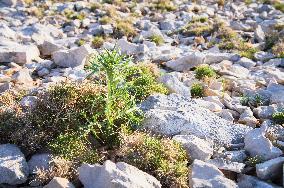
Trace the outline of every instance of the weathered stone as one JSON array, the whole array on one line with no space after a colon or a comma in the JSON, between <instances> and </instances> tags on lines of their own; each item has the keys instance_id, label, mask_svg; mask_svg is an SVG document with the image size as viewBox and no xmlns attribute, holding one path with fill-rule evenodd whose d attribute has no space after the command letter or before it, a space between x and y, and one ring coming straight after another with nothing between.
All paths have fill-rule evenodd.
<instances>
[{"instance_id":1,"label":"weathered stone","mask_svg":"<svg viewBox=\"0 0 284 188\"><path fill-rule=\"evenodd\" d=\"M33 83L33 79L31 78L29 69L23 68L25 69L22 69L15 73L12 77L13 82L15 82L21 84L26 84L31 85Z\"/></svg>"},{"instance_id":2,"label":"weathered stone","mask_svg":"<svg viewBox=\"0 0 284 188\"><path fill-rule=\"evenodd\" d=\"M195 101L191 101L186 98L176 94L172 94L168 96L164 95L158 95L150 96L147 100L142 103L141 108L145 113L145 119L143 123L143 127L151 130L157 133L165 135L190 134L194 135L200 138L206 138L220 144L238 143L243 141L244 136L251 128L247 126L233 123L219 117L212 112L207 109L200 107Z\"/></svg>"},{"instance_id":3,"label":"weathered stone","mask_svg":"<svg viewBox=\"0 0 284 188\"><path fill-rule=\"evenodd\" d=\"M260 179L267 180L271 179L280 178L281 176L282 170L283 172L284 157L279 157L267 161L263 163L256 164L256 171L257 175Z\"/></svg>"},{"instance_id":4,"label":"weathered stone","mask_svg":"<svg viewBox=\"0 0 284 188\"><path fill-rule=\"evenodd\" d=\"M54 52L64 49L66 49L60 45L55 43L56 42L44 41L43 44L42 43L39 47L40 51L43 56L51 56Z\"/></svg>"},{"instance_id":5,"label":"weathered stone","mask_svg":"<svg viewBox=\"0 0 284 188\"><path fill-rule=\"evenodd\" d=\"M282 188L279 186L275 185L262 181L257 178L256 177L242 174L241 173L238 177L238 184L239 188Z\"/></svg>"},{"instance_id":6,"label":"weathered stone","mask_svg":"<svg viewBox=\"0 0 284 188\"><path fill-rule=\"evenodd\" d=\"M265 132L261 128L257 128L248 132L245 137L245 150L253 157L258 156L262 158L263 160L267 160L272 159L278 157L282 154L282 151L278 148L273 146L271 142L268 138L265 137Z\"/></svg>"},{"instance_id":7,"label":"weathered stone","mask_svg":"<svg viewBox=\"0 0 284 188\"><path fill-rule=\"evenodd\" d=\"M194 161L191 167L191 172L189 176L189 183L190 187L195 188L205 188L203 187L217 188L221 187L224 188L235 188L238 186L231 180L226 178L222 172L215 166L211 164L198 160L194 160Z\"/></svg>"},{"instance_id":8,"label":"weathered stone","mask_svg":"<svg viewBox=\"0 0 284 188\"><path fill-rule=\"evenodd\" d=\"M62 67L72 67L70 68L79 67L83 67L85 64L86 59L88 55L92 53L92 50L89 45L84 45L82 46L74 49L68 50L63 50L57 51L52 54L52 58L53 58L55 64Z\"/></svg>"},{"instance_id":9,"label":"weathered stone","mask_svg":"<svg viewBox=\"0 0 284 188\"><path fill-rule=\"evenodd\" d=\"M171 93L175 93L180 94L184 96L190 96L190 91L188 87L187 87L180 81L175 73L168 73L163 75L159 78L159 82L163 83L169 90Z\"/></svg>"},{"instance_id":10,"label":"weathered stone","mask_svg":"<svg viewBox=\"0 0 284 188\"><path fill-rule=\"evenodd\" d=\"M94 165L84 164L78 169L80 182L81 181L85 188L98 188L96 187L105 188L110 188L108 187L119 188L160 188L161 186L160 182L152 176L140 170L133 166L127 164L123 162L114 163L108 160L102 165L96 164Z\"/></svg>"},{"instance_id":11,"label":"weathered stone","mask_svg":"<svg viewBox=\"0 0 284 188\"><path fill-rule=\"evenodd\" d=\"M37 101L37 97L35 96L26 96L22 98L20 102L20 104L23 108L27 108L30 109L34 107Z\"/></svg>"},{"instance_id":12,"label":"weathered stone","mask_svg":"<svg viewBox=\"0 0 284 188\"><path fill-rule=\"evenodd\" d=\"M20 64L24 64L32 61L39 58L39 51L37 47L33 45L18 45L16 46L0 46L0 62L14 62Z\"/></svg>"},{"instance_id":13,"label":"weathered stone","mask_svg":"<svg viewBox=\"0 0 284 188\"><path fill-rule=\"evenodd\" d=\"M213 154L213 148L211 143L203 139L201 139L193 135L177 135L173 137L173 140L175 140L181 143L184 149L185 149L192 160L196 159L204 161L208 160Z\"/></svg>"},{"instance_id":14,"label":"weathered stone","mask_svg":"<svg viewBox=\"0 0 284 188\"><path fill-rule=\"evenodd\" d=\"M28 163L30 174L35 174L40 170L44 170L42 171L49 170L50 166L50 161L51 163L52 158L51 154L43 153L45 154L37 154L33 155L29 161L28 162Z\"/></svg>"},{"instance_id":15,"label":"weathered stone","mask_svg":"<svg viewBox=\"0 0 284 188\"><path fill-rule=\"evenodd\" d=\"M2 144L4 145L0 145L0 184L5 183L12 185L15 185L24 183L27 179L29 172L28 166L24 156L20 149L14 145L10 144Z\"/></svg>"},{"instance_id":16,"label":"weathered stone","mask_svg":"<svg viewBox=\"0 0 284 188\"><path fill-rule=\"evenodd\" d=\"M215 159L211 159L207 161L208 163L213 165L217 167L218 169L230 171L238 173L241 173L243 170L245 166L245 164L243 163L236 162L232 162L232 161L220 158L213 158Z\"/></svg>"}]
</instances>

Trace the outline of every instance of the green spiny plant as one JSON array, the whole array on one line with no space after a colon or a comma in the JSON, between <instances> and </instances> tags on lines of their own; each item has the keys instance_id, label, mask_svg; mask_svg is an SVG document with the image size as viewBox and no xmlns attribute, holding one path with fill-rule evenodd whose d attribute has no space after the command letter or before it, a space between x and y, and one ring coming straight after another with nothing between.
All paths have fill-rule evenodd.
<instances>
[{"instance_id":1,"label":"green spiny plant","mask_svg":"<svg viewBox=\"0 0 284 188\"><path fill-rule=\"evenodd\" d=\"M100 72L105 74L107 91L106 100L106 107L104 112L106 119L101 122L97 122L97 117L93 117L91 124L99 129L93 132L94 136L105 144L109 145L111 147L120 144L121 129L123 126L130 129L136 124L138 124L141 118L138 114L134 97L130 95L125 84L125 79L123 74L121 74L125 69L129 67L131 59L121 54L118 50L114 49L115 50L105 50L101 53L90 59L91 66L89 67L93 74L100 73Z\"/></svg>"},{"instance_id":2,"label":"green spiny plant","mask_svg":"<svg viewBox=\"0 0 284 188\"><path fill-rule=\"evenodd\" d=\"M200 80L204 79L205 78L211 78L216 77L216 73L210 66L206 65L200 65L202 66L198 66L195 70L195 78L199 79Z\"/></svg>"},{"instance_id":3,"label":"green spiny plant","mask_svg":"<svg viewBox=\"0 0 284 188\"><path fill-rule=\"evenodd\" d=\"M155 45L162 45L164 42L164 40L162 36L158 35L153 35L149 38L150 40L151 41L155 43L157 44Z\"/></svg>"},{"instance_id":4,"label":"green spiny plant","mask_svg":"<svg viewBox=\"0 0 284 188\"><path fill-rule=\"evenodd\" d=\"M272 118L275 122L280 124L284 124L284 112L283 111L281 112L277 112L273 113Z\"/></svg>"},{"instance_id":5,"label":"green spiny plant","mask_svg":"<svg viewBox=\"0 0 284 188\"><path fill-rule=\"evenodd\" d=\"M204 88L201 84L197 83L196 83L192 85L191 88L190 93L191 91L191 96L195 98L202 97L204 96Z\"/></svg>"}]
</instances>

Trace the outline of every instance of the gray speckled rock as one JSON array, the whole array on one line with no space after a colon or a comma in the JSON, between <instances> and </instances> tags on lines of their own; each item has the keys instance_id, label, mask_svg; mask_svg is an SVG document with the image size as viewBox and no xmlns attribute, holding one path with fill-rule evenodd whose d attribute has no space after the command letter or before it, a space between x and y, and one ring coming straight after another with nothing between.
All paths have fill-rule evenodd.
<instances>
[{"instance_id":1,"label":"gray speckled rock","mask_svg":"<svg viewBox=\"0 0 284 188\"><path fill-rule=\"evenodd\" d=\"M226 178L220 170L215 166L211 164L198 160L194 160L194 161L191 168L191 172L189 176L189 181L190 187L195 188L237 188L237 187L236 183L231 180Z\"/></svg>"},{"instance_id":2,"label":"gray speckled rock","mask_svg":"<svg viewBox=\"0 0 284 188\"><path fill-rule=\"evenodd\" d=\"M89 45L84 45L77 48L76 48L69 50L60 50L53 53L52 56L53 59L55 64L62 67L72 67L70 68L78 67L82 67L85 65L86 57L93 52Z\"/></svg>"},{"instance_id":3,"label":"gray speckled rock","mask_svg":"<svg viewBox=\"0 0 284 188\"><path fill-rule=\"evenodd\" d=\"M247 175L240 174L238 177L238 184L239 188L280 188L282 187L278 186L262 181L255 177Z\"/></svg>"},{"instance_id":4,"label":"gray speckled rock","mask_svg":"<svg viewBox=\"0 0 284 188\"><path fill-rule=\"evenodd\" d=\"M200 107L195 101L191 101L186 98L176 94L172 94L168 96L164 95L157 95L151 96L145 101L141 104L141 108L145 113L145 119L143 123L143 127L153 131L160 134L167 135L187 134L211 140L218 144L223 145L234 143L238 143L243 142L244 135L248 132L251 128L245 125L235 124L224 119L216 115L212 112L207 109Z\"/></svg>"},{"instance_id":5,"label":"gray speckled rock","mask_svg":"<svg viewBox=\"0 0 284 188\"><path fill-rule=\"evenodd\" d=\"M85 188L142 188L160 188L161 186L160 182L152 176L142 171L135 167L123 162L114 163L108 160L102 165L96 164L94 165L84 164L78 169L80 182L81 181Z\"/></svg>"},{"instance_id":6,"label":"gray speckled rock","mask_svg":"<svg viewBox=\"0 0 284 188\"><path fill-rule=\"evenodd\" d=\"M257 176L261 179L265 180L278 178L282 176L281 175L283 168L284 161L284 157L277 157L279 158L272 159L263 163L260 163L256 165L256 170Z\"/></svg>"},{"instance_id":7,"label":"gray speckled rock","mask_svg":"<svg viewBox=\"0 0 284 188\"><path fill-rule=\"evenodd\" d=\"M29 171L27 163L24 155L17 146L10 144L2 144L4 145L0 145L0 184L5 183L12 185L20 184L25 182L29 173L28 171Z\"/></svg>"},{"instance_id":8,"label":"gray speckled rock","mask_svg":"<svg viewBox=\"0 0 284 188\"><path fill-rule=\"evenodd\" d=\"M278 148L273 146L271 142L268 138L265 137L265 130L264 130L260 128L256 128L256 129L249 131L245 137L245 141L244 139L245 145L245 149L248 153L249 151L250 156L258 156L262 158L263 160L267 160L272 159L278 157L282 154L282 151Z\"/></svg>"},{"instance_id":9,"label":"gray speckled rock","mask_svg":"<svg viewBox=\"0 0 284 188\"><path fill-rule=\"evenodd\" d=\"M201 139L193 135L177 135L173 137L173 140L175 140L178 142L180 142L184 149L185 149L192 160L196 159L204 161L208 160L213 154L213 148L211 143L203 139Z\"/></svg>"}]
</instances>

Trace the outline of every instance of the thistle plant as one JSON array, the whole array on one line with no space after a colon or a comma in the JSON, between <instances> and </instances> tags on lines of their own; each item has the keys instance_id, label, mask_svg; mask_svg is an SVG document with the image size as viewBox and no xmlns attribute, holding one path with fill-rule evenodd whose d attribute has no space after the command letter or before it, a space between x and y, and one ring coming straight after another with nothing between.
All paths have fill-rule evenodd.
<instances>
[{"instance_id":1,"label":"thistle plant","mask_svg":"<svg viewBox=\"0 0 284 188\"><path fill-rule=\"evenodd\" d=\"M133 125L135 125L139 123L141 119L138 114L138 110L136 107L135 99L128 93L126 85L125 76L123 73L126 68L129 67L129 63L131 62L131 58L121 54L118 50L114 49L115 50L106 50L90 59L91 66L89 68L92 72L91 74L99 74L103 73L106 79L106 86L107 90L106 99L106 105L104 113L105 119L101 121L97 119L97 116L94 116L91 122L92 126L94 130L92 131L97 139L110 146L119 145L120 137L121 130L126 129L131 129Z\"/></svg>"}]
</instances>

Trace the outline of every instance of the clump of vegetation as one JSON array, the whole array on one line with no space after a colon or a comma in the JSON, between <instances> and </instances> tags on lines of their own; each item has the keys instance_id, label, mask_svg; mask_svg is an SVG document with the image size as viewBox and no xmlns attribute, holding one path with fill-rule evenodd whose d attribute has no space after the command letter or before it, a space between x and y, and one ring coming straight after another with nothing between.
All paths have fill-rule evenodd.
<instances>
[{"instance_id":1,"label":"clump of vegetation","mask_svg":"<svg viewBox=\"0 0 284 188\"><path fill-rule=\"evenodd\" d=\"M246 162L247 165L253 167L255 167L257 163L258 164L263 162L263 160L260 156L256 156L254 157L249 157L247 161Z\"/></svg>"},{"instance_id":2,"label":"clump of vegetation","mask_svg":"<svg viewBox=\"0 0 284 188\"><path fill-rule=\"evenodd\" d=\"M272 117L275 122L280 124L284 124L284 112L283 111L281 112L277 112L273 113Z\"/></svg>"},{"instance_id":3,"label":"clump of vegetation","mask_svg":"<svg viewBox=\"0 0 284 188\"><path fill-rule=\"evenodd\" d=\"M177 8L172 1L168 0L156 0L153 2L153 6L154 8L163 12L170 11L175 11Z\"/></svg>"},{"instance_id":4,"label":"clump of vegetation","mask_svg":"<svg viewBox=\"0 0 284 188\"><path fill-rule=\"evenodd\" d=\"M95 48L99 48L103 45L105 40L104 39L102 36L95 36L92 41L92 46Z\"/></svg>"},{"instance_id":5,"label":"clump of vegetation","mask_svg":"<svg viewBox=\"0 0 284 188\"><path fill-rule=\"evenodd\" d=\"M103 16L103 17L99 19L99 22L102 24L108 24L112 23L112 19L108 16Z\"/></svg>"},{"instance_id":6,"label":"clump of vegetation","mask_svg":"<svg viewBox=\"0 0 284 188\"><path fill-rule=\"evenodd\" d=\"M49 164L49 169L38 169L33 177L30 178L32 178L29 183L32 184L42 185L46 185L48 183L55 177L59 177L69 179L70 181L75 180L78 175L77 173L77 169L78 165L77 164L70 161L67 161L59 157L53 157L53 158Z\"/></svg>"},{"instance_id":7,"label":"clump of vegetation","mask_svg":"<svg viewBox=\"0 0 284 188\"><path fill-rule=\"evenodd\" d=\"M157 67L157 66L154 65L149 63L148 64L142 63L144 64L140 64L137 66L132 66L125 70L125 72L127 83L127 89L130 94L130 95L135 96L136 101L140 102L144 100L149 96L154 93L158 93L167 94L168 92L167 88L161 84L156 81L159 75L159 71Z\"/></svg>"},{"instance_id":8,"label":"clump of vegetation","mask_svg":"<svg viewBox=\"0 0 284 188\"><path fill-rule=\"evenodd\" d=\"M157 44L155 45L162 45L164 42L164 40L162 36L158 35L153 35L149 38L150 40L151 41L155 43Z\"/></svg>"},{"instance_id":9,"label":"clump of vegetation","mask_svg":"<svg viewBox=\"0 0 284 188\"><path fill-rule=\"evenodd\" d=\"M88 163L93 164L100 162L100 158L96 150L97 149L92 148L92 144L90 142L87 138L88 135L84 134L80 133L71 133L61 134L56 138L49 143L49 147L53 152L53 154L57 155L69 161L73 161L84 162Z\"/></svg>"},{"instance_id":10,"label":"clump of vegetation","mask_svg":"<svg viewBox=\"0 0 284 188\"><path fill-rule=\"evenodd\" d=\"M120 136L122 131L129 131L138 126L142 118L141 113L136 109L136 104L153 93L158 92L166 93L168 91L164 87L155 80L158 76L153 67L144 65L134 66L129 64L130 59L115 50L113 51L106 51L99 55L90 59L92 64L91 69L99 77L95 77L94 83L87 82L80 84L64 83L54 86L43 92L37 95L38 100L32 109L26 112L22 111L19 102L23 96L10 93L5 93L0 96L0 143L14 143L21 147L26 154L30 154L35 153L38 149L47 148L52 149L53 152L65 158L80 161L88 161L90 156L97 161L95 146L100 146L115 147L120 145ZM77 150L73 147L77 146ZM58 148L66 148L61 150Z\"/></svg>"},{"instance_id":11,"label":"clump of vegetation","mask_svg":"<svg viewBox=\"0 0 284 188\"><path fill-rule=\"evenodd\" d=\"M265 103L266 105L268 101L265 98L258 94L257 94L253 96L244 95L241 97L240 102L243 106L248 106L252 108L264 105Z\"/></svg>"},{"instance_id":12,"label":"clump of vegetation","mask_svg":"<svg viewBox=\"0 0 284 188\"><path fill-rule=\"evenodd\" d=\"M280 58L284 58L284 40L278 42L273 46L272 50L273 54L274 54L278 57Z\"/></svg>"},{"instance_id":13,"label":"clump of vegetation","mask_svg":"<svg viewBox=\"0 0 284 188\"><path fill-rule=\"evenodd\" d=\"M64 11L64 16L65 14L66 18L70 19L74 19L72 20L76 19L83 20L86 16L83 12L81 13L77 13L72 10L68 9Z\"/></svg>"},{"instance_id":14,"label":"clump of vegetation","mask_svg":"<svg viewBox=\"0 0 284 188\"><path fill-rule=\"evenodd\" d=\"M126 137L122 146L120 150L121 160L127 163L135 166L141 170L146 172L152 175L157 178L161 182L164 187L188 187L188 175L187 158L185 150L176 142L167 138L153 137L146 133L135 133L130 136Z\"/></svg>"},{"instance_id":15,"label":"clump of vegetation","mask_svg":"<svg viewBox=\"0 0 284 188\"><path fill-rule=\"evenodd\" d=\"M83 39L80 39L76 41L76 44L79 46L81 46L85 44L87 42Z\"/></svg>"},{"instance_id":16,"label":"clump of vegetation","mask_svg":"<svg viewBox=\"0 0 284 188\"><path fill-rule=\"evenodd\" d=\"M254 54L259 51L258 49L254 47L249 43L245 42L241 42L238 47L237 50L239 50L239 52L240 56L245 57L250 59L254 59Z\"/></svg>"},{"instance_id":17,"label":"clump of vegetation","mask_svg":"<svg viewBox=\"0 0 284 188\"><path fill-rule=\"evenodd\" d=\"M284 3L282 2L276 2L272 5L276 8L275 9L282 11L280 12L284 12Z\"/></svg>"},{"instance_id":18,"label":"clump of vegetation","mask_svg":"<svg viewBox=\"0 0 284 188\"><path fill-rule=\"evenodd\" d=\"M191 91L191 96L195 98L203 97L204 95L204 88L202 84L196 83L192 85L191 88L190 93Z\"/></svg>"},{"instance_id":19,"label":"clump of vegetation","mask_svg":"<svg viewBox=\"0 0 284 188\"><path fill-rule=\"evenodd\" d=\"M115 25L115 31L114 31L116 36L119 38L123 37L121 36L133 37L137 35L137 33L131 22L126 20L118 20Z\"/></svg>"},{"instance_id":20,"label":"clump of vegetation","mask_svg":"<svg viewBox=\"0 0 284 188\"><path fill-rule=\"evenodd\" d=\"M216 77L216 73L210 66L206 65L200 65L202 66L198 66L195 70L195 78L201 80L205 79L206 78L211 78Z\"/></svg>"},{"instance_id":21,"label":"clump of vegetation","mask_svg":"<svg viewBox=\"0 0 284 188\"><path fill-rule=\"evenodd\" d=\"M213 33L214 29L213 25L210 23L209 23L207 18L203 17L199 18L195 18L185 26L184 27L181 31L183 35L187 35L192 36L192 35L203 36L207 36Z\"/></svg>"},{"instance_id":22,"label":"clump of vegetation","mask_svg":"<svg viewBox=\"0 0 284 188\"><path fill-rule=\"evenodd\" d=\"M102 5L100 3L94 2L96 3L92 3L91 6L90 10L93 12L95 12L97 10L102 8Z\"/></svg>"}]
</instances>

